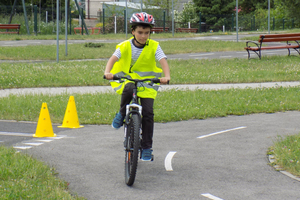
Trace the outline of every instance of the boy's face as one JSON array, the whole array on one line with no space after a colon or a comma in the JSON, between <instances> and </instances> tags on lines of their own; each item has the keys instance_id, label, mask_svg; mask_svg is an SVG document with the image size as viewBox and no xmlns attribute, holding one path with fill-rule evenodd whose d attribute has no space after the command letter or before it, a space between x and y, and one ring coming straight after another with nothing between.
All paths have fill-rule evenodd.
<instances>
[{"instance_id":1,"label":"boy's face","mask_svg":"<svg viewBox=\"0 0 300 200\"><path fill-rule=\"evenodd\" d=\"M136 39L139 43L144 45L147 41L150 35L150 27L147 27L137 26L135 30L132 31L132 35L134 35Z\"/></svg>"}]
</instances>

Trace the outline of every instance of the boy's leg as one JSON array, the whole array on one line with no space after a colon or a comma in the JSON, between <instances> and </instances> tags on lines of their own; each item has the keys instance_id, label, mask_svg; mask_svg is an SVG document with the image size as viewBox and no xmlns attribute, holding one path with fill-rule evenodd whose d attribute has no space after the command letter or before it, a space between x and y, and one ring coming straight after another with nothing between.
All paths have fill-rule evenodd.
<instances>
[{"instance_id":1,"label":"boy's leg","mask_svg":"<svg viewBox=\"0 0 300 200\"><path fill-rule=\"evenodd\" d=\"M145 149L151 149L152 147L152 143L154 123L154 116L153 109L154 99L150 98L141 98L141 104L143 108L142 111L142 148Z\"/></svg>"},{"instance_id":2,"label":"boy's leg","mask_svg":"<svg viewBox=\"0 0 300 200\"><path fill-rule=\"evenodd\" d=\"M127 83L124 88L123 92L121 96L120 111L121 115L124 116L126 115L126 105L130 103L132 98L133 92L134 87L135 87L134 83Z\"/></svg>"},{"instance_id":3,"label":"boy's leg","mask_svg":"<svg viewBox=\"0 0 300 200\"><path fill-rule=\"evenodd\" d=\"M113 128L118 129L123 125L123 123L126 113L126 105L130 103L132 96L133 92L133 88L136 86L132 83L129 83L125 85L121 98L120 109L119 113L117 113L113 121L112 126Z\"/></svg>"}]
</instances>

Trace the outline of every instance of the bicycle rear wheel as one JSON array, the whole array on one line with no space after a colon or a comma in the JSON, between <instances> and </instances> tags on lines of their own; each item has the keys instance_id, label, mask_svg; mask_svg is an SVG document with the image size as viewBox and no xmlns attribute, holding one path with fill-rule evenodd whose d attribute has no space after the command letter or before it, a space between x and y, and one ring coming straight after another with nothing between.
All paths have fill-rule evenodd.
<instances>
[{"instance_id":1,"label":"bicycle rear wheel","mask_svg":"<svg viewBox=\"0 0 300 200\"><path fill-rule=\"evenodd\" d=\"M132 114L132 115L127 126L125 142L125 181L128 186L130 186L134 184L136 173L138 160L138 156L140 145L140 139L139 135L140 127L140 123L138 114Z\"/></svg>"}]
</instances>

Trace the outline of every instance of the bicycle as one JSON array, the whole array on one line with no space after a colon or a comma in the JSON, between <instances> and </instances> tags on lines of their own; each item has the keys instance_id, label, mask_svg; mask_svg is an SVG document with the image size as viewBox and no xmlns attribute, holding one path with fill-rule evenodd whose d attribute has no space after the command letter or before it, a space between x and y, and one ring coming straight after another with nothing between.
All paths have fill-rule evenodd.
<instances>
[{"instance_id":1,"label":"bicycle","mask_svg":"<svg viewBox=\"0 0 300 200\"><path fill-rule=\"evenodd\" d=\"M144 82L148 81L148 84L152 85L155 83L160 83L160 79L156 78L148 79L133 79L126 77L121 77L114 74L113 80L118 80L121 82L125 80L132 81L135 85L132 98L131 103L126 106L126 113L124 125L124 139L125 161L125 182L128 186L132 186L135 180L137 167L138 163L138 158L141 157L141 153L142 149L141 144L142 137L141 133L142 123L141 124L142 118L142 107L139 102L139 98L137 95L137 87L138 83ZM152 162L154 158L153 154L151 160ZM104 79L106 78L104 75Z\"/></svg>"}]
</instances>

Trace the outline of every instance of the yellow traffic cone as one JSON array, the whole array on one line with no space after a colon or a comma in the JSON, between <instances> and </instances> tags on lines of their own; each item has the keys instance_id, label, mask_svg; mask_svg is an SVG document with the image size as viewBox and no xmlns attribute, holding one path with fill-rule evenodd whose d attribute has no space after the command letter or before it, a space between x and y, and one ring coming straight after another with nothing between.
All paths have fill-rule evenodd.
<instances>
[{"instance_id":1,"label":"yellow traffic cone","mask_svg":"<svg viewBox=\"0 0 300 200\"><path fill-rule=\"evenodd\" d=\"M56 134L54 134L53 130L49 113L47 106L47 103L42 103L42 107L40 113L38 122L35 134L34 133L33 137L56 137Z\"/></svg>"},{"instance_id":2,"label":"yellow traffic cone","mask_svg":"<svg viewBox=\"0 0 300 200\"><path fill-rule=\"evenodd\" d=\"M75 103L74 96L70 96L69 100L65 114L62 126L57 126L60 128L80 128L85 127L80 125L79 126L79 122L76 107Z\"/></svg>"}]
</instances>

